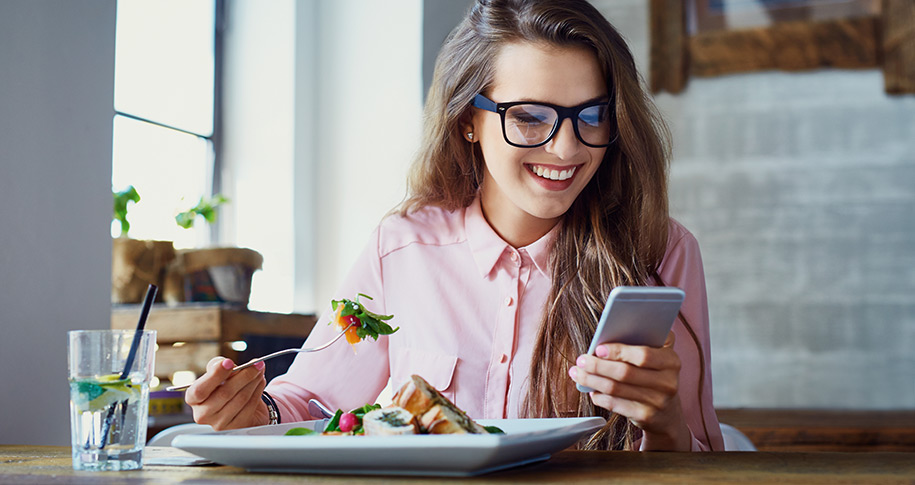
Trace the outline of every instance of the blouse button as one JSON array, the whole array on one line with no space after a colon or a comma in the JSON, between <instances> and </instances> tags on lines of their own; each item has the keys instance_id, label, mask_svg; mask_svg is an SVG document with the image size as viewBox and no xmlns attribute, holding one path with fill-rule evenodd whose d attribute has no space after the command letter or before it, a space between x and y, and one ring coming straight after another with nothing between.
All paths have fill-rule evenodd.
<instances>
[{"instance_id":1,"label":"blouse button","mask_svg":"<svg viewBox=\"0 0 915 485\"><path fill-rule=\"evenodd\" d=\"M511 254L510 258L513 262L517 262L519 258L518 254L515 252L511 252Z\"/></svg>"},{"instance_id":2,"label":"blouse button","mask_svg":"<svg viewBox=\"0 0 915 485\"><path fill-rule=\"evenodd\" d=\"M512 297L508 297L504 299L505 306L511 306L513 303L513 299Z\"/></svg>"}]
</instances>

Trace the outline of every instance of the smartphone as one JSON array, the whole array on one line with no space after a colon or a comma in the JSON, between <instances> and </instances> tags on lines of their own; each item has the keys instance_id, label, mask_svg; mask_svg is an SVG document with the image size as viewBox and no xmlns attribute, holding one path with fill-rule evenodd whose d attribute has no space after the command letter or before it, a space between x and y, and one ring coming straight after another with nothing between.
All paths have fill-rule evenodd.
<instances>
[{"instance_id":1,"label":"smartphone","mask_svg":"<svg viewBox=\"0 0 915 485\"><path fill-rule=\"evenodd\" d=\"M685 297L683 290L673 287L643 287L621 286L613 289L609 295L587 353L593 355L597 347L603 343L614 342L642 346L661 347L664 343ZM590 393L593 389L577 384L578 391Z\"/></svg>"}]
</instances>

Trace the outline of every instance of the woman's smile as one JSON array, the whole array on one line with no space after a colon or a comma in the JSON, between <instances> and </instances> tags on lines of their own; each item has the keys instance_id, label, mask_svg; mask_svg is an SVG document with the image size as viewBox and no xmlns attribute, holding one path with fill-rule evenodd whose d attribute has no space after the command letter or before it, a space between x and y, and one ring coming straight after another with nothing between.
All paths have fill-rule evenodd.
<instances>
[{"instance_id":1,"label":"woman's smile","mask_svg":"<svg viewBox=\"0 0 915 485\"><path fill-rule=\"evenodd\" d=\"M562 166L547 164L535 164L525 164L525 166L535 181L547 190L556 191L560 191L565 190L573 184L575 175L578 168L584 164Z\"/></svg>"}]
</instances>

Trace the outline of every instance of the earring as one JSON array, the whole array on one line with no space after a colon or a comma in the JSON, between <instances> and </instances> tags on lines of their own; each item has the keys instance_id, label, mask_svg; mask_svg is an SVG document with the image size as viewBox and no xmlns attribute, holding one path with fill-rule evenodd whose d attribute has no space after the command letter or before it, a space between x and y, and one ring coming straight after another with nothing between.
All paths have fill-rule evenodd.
<instances>
[{"instance_id":1,"label":"earring","mask_svg":"<svg viewBox=\"0 0 915 485\"><path fill-rule=\"evenodd\" d=\"M467 139L470 141L474 140L473 139L473 134L472 132L468 132L466 135Z\"/></svg>"}]
</instances>

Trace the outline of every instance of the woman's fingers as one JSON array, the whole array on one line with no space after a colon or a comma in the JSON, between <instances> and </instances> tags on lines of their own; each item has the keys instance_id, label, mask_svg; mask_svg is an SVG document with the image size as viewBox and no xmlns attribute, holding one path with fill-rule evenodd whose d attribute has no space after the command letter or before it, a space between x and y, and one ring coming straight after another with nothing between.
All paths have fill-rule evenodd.
<instances>
[{"instance_id":1,"label":"woman's fingers","mask_svg":"<svg viewBox=\"0 0 915 485\"><path fill-rule=\"evenodd\" d=\"M207 363L207 370L205 374L197 379L185 393L185 401L192 406L202 403L207 400L214 390L218 388L231 374L234 363L229 359L222 357L215 357Z\"/></svg>"},{"instance_id":2,"label":"woman's fingers","mask_svg":"<svg viewBox=\"0 0 915 485\"><path fill-rule=\"evenodd\" d=\"M261 379L256 382L257 384L247 400L231 420L225 425L225 429L235 429L254 425L253 418L260 406L263 406L261 395L266 386L266 379Z\"/></svg>"},{"instance_id":3,"label":"woman's fingers","mask_svg":"<svg viewBox=\"0 0 915 485\"><path fill-rule=\"evenodd\" d=\"M671 373L660 373L656 371L647 371L636 369L628 373L641 376L637 379L630 378L626 380L610 377L606 375L576 367L574 380L579 383L593 389L599 393L624 399L633 400L645 403L653 407L663 407L669 399L677 394L677 377Z\"/></svg>"},{"instance_id":4,"label":"woman's fingers","mask_svg":"<svg viewBox=\"0 0 915 485\"><path fill-rule=\"evenodd\" d=\"M239 372L232 376L228 382L213 393L224 404L217 410L201 409L201 415L199 419L195 408L195 420L200 423L213 425L214 429L219 430L250 426L251 416L255 409L247 406L255 396L259 401L262 390L266 383L261 371L253 367ZM242 373L252 369L254 375L253 379L241 379L251 377Z\"/></svg>"},{"instance_id":5,"label":"woman's fingers","mask_svg":"<svg viewBox=\"0 0 915 485\"><path fill-rule=\"evenodd\" d=\"M660 348L656 348L644 346L634 346L616 343L608 343L598 346L595 352L596 356L606 360L626 362L641 368L654 369L660 370L669 368L675 365L679 367L679 359L673 351L674 339L674 333L670 331L664 345Z\"/></svg>"},{"instance_id":6,"label":"woman's fingers","mask_svg":"<svg viewBox=\"0 0 915 485\"><path fill-rule=\"evenodd\" d=\"M217 356L208 363L206 373L195 381L186 392L185 400L192 408L195 421L201 424L211 424L216 430L227 429L243 422L238 427L248 426L256 409L247 409L248 404L258 399L266 384L263 372L265 366L262 362L248 368L235 372L231 371L235 364L230 360Z\"/></svg>"},{"instance_id":7,"label":"woman's fingers","mask_svg":"<svg viewBox=\"0 0 915 485\"><path fill-rule=\"evenodd\" d=\"M625 362L601 359L593 356L580 356L576 364L578 371L587 382L579 382L589 387L600 390L614 382L627 384L631 386L650 388L667 393L676 393L678 382L680 363L675 354L668 361L663 369L644 368ZM606 393L613 393L607 388Z\"/></svg>"}]
</instances>

